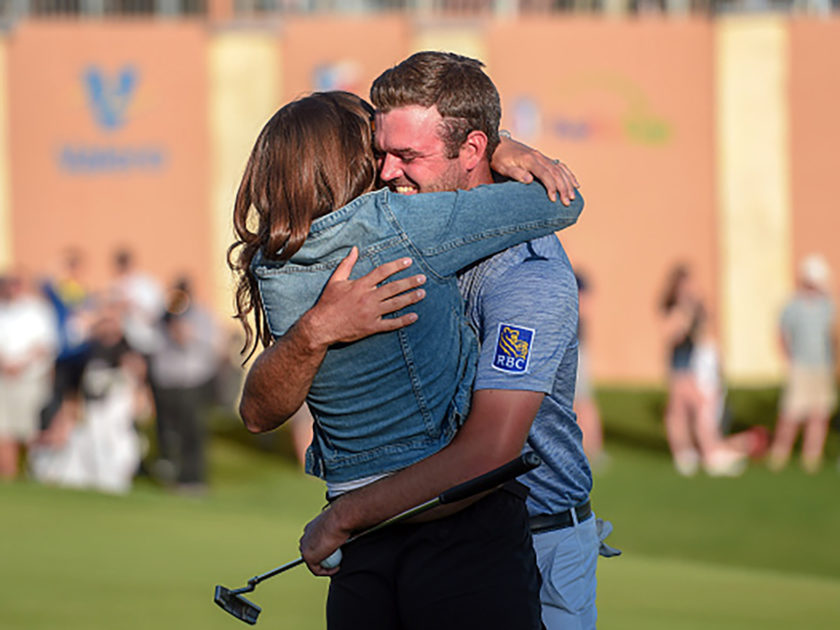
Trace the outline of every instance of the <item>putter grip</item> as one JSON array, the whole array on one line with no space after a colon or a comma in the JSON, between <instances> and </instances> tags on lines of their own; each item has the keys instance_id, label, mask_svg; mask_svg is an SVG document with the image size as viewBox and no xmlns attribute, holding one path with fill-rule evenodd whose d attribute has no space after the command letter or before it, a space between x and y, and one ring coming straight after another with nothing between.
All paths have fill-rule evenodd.
<instances>
[{"instance_id":1,"label":"putter grip","mask_svg":"<svg viewBox=\"0 0 840 630\"><path fill-rule=\"evenodd\" d=\"M528 452L505 464L480 476L449 489L439 495L438 500L441 505L462 500L479 493L491 490L504 483L532 470L541 464L539 456L532 452Z\"/></svg>"}]
</instances>

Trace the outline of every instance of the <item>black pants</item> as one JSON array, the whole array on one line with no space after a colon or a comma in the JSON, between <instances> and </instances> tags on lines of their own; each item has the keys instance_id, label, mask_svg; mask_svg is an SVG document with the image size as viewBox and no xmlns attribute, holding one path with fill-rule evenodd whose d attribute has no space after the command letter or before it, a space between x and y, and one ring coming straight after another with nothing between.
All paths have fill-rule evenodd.
<instances>
[{"instance_id":1,"label":"black pants","mask_svg":"<svg viewBox=\"0 0 840 630\"><path fill-rule=\"evenodd\" d=\"M206 479L206 467L205 448L206 440L205 411L207 407L206 388L202 386L189 388L169 388L153 385L153 393L155 401L158 444L160 457L172 462L176 466L178 483L204 483Z\"/></svg>"},{"instance_id":2,"label":"black pants","mask_svg":"<svg viewBox=\"0 0 840 630\"><path fill-rule=\"evenodd\" d=\"M397 525L344 546L341 570L331 580L327 605L328 630L425 630L468 629L531 630L540 628L539 579L524 500L500 489L452 516L427 523Z\"/></svg>"}]
</instances>

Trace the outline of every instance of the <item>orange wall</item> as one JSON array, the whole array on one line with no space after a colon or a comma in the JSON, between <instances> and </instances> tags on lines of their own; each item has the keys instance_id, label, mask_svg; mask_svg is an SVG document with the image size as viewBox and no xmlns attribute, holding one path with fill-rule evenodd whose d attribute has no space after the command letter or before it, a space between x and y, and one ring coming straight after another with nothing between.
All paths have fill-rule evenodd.
<instances>
[{"instance_id":1,"label":"orange wall","mask_svg":"<svg viewBox=\"0 0 840 630\"><path fill-rule=\"evenodd\" d=\"M834 289L835 295L840 294L840 205L837 188L840 147L840 18L819 20L793 20L790 25L791 49L790 89L793 207L793 245L795 262L808 253L819 252L825 256L833 271Z\"/></svg>"},{"instance_id":2,"label":"orange wall","mask_svg":"<svg viewBox=\"0 0 840 630\"><path fill-rule=\"evenodd\" d=\"M574 266L585 271L594 287L593 319L589 328L593 368L597 377L607 380L652 380L663 374L663 356L655 306L670 266L677 261L691 262L713 311L717 308L714 157L713 153L712 26L704 20L644 20L629 22L591 19L541 20L497 23L489 32L489 70L503 95L504 123L513 133L572 166L581 183L587 204L579 224L561 236Z\"/></svg>"},{"instance_id":3,"label":"orange wall","mask_svg":"<svg viewBox=\"0 0 840 630\"><path fill-rule=\"evenodd\" d=\"M594 312L589 327L594 373L600 381L657 381L665 374L656 305L668 268L678 260L693 264L715 319L721 321L722 278L737 267L721 254L721 222L715 169L724 148L715 144L715 119L727 100L715 98L715 37L723 23L709 20L542 18L482 21L458 26L474 35L503 97L503 125L518 137L571 164L582 183L588 205L579 225L561 236L574 265L587 273L594 288ZM109 256L116 246L127 243L138 252L141 265L166 281L181 270L192 273L205 300L232 230L223 222L224 204L214 213L210 201L211 184L226 192L235 190L242 166L217 168L230 155L211 142L210 99L237 85L208 85L213 32L198 22L24 22L6 35L10 217L0 219L14 261L40 272L50 271L63 247L81 244L89 253L93 280L107 281ZM798 257L815 249L825 254L840 279L840 218L832 189L840 127L840 18L779 20L790 35L789 102L775 104L790 114L793 237L779 255ZM446 22L415 24L405 17L387 16L295 18L284 20L275 31L260 30L268 55L276 40L276 66L233 64L256 82L268 72L277 94L258 107L237 110L235 128L259 130L268 110L312 89L348 89L366 96L372 79L425 42L453 34ZM124 169L80 167L79 153L92 150L100 156L109 150L143 159ZM96 98L83 78L89 69L100 80L103 92ZM122 95L116 79L134 79ZM744 322L726 317L739 330ZM744 186L764 186L748 178ZM751 208L762 217L766 207ZM226 48L218 55L238 54ZM767 304L746 305L767 310Z\"/></svg>"},{"instance_id":4,"label":"orange wall","mask_svg":"<svg viewBox=\"0 0 840 630\"><path fill-rule=\"evenodd\" d=\"M284 25L280 42L283 57L284 103L311 91L326 90L344 90L356 93L368 99L371 82L385 69L398 63L408 55L411 34L409 21L396 15L385 15L360 18L300 18L288 20Z\"/></svg>"},{"instance_id":5,"label":"orange wall","mask_svg":"<svg viewBox=\"0 0 840 630\"><path fill-rule=\"evenodd\" d=\"M18 261L35 270L48 269L63 248L75 245L87 250L92 280L100 285L108 279L110 256L115 247L128 243L135 251L140 265L168 282L176 272L185 271L194 276L201 294L207 291L210 254L210 228L208 217L207 92L205 30L198 25L158 22L97 22L27 23L14 30L9 42L9 79L12 170L13 246ZM109 154L128 159L120 168L105 160Z\"/></svg>"}]
</instances>

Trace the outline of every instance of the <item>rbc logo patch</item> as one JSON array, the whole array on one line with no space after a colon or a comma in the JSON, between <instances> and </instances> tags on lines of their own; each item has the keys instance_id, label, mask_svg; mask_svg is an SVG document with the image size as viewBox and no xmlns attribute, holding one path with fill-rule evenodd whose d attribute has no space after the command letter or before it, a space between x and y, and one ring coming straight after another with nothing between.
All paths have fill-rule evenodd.
<instances>
[{"instance_id":1,"label":"rbc logo patch","mask_svg":"<svg viewBox=\"0 0 840 630\"><path fill-rule=\"evenodd\" d=\"M499 323L497 342L493 362L493 368L505 372L515 374L522 374L527 372L535 331L532 329L503 323Z\"/></svg>"}]
</instances>

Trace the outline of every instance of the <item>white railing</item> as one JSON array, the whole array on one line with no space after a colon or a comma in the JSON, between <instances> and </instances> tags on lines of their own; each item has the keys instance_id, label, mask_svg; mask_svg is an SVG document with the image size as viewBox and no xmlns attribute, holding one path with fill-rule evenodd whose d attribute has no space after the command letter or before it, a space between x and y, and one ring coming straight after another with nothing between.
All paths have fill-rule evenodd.
<instances>
[{"instance_id":1,"label":"white railing","mask_svg":"<svg viewBox=\"0 0 840 630\"><path fill-rule=\"evenodd\" d=\"M321 13L357 14L362 13L401 12L424 17L479 17L497 15L511 16L537 14L580 13L641 14L661 13L678 15L692 13L710 14L740 12L801 12L827 14L840 8L840 0L0 0L0 21L8 25L22 18L125 17L141 17L210 16L223 15L225 19L255 19L294 14Z\"/></svg>"}]
</instances>

